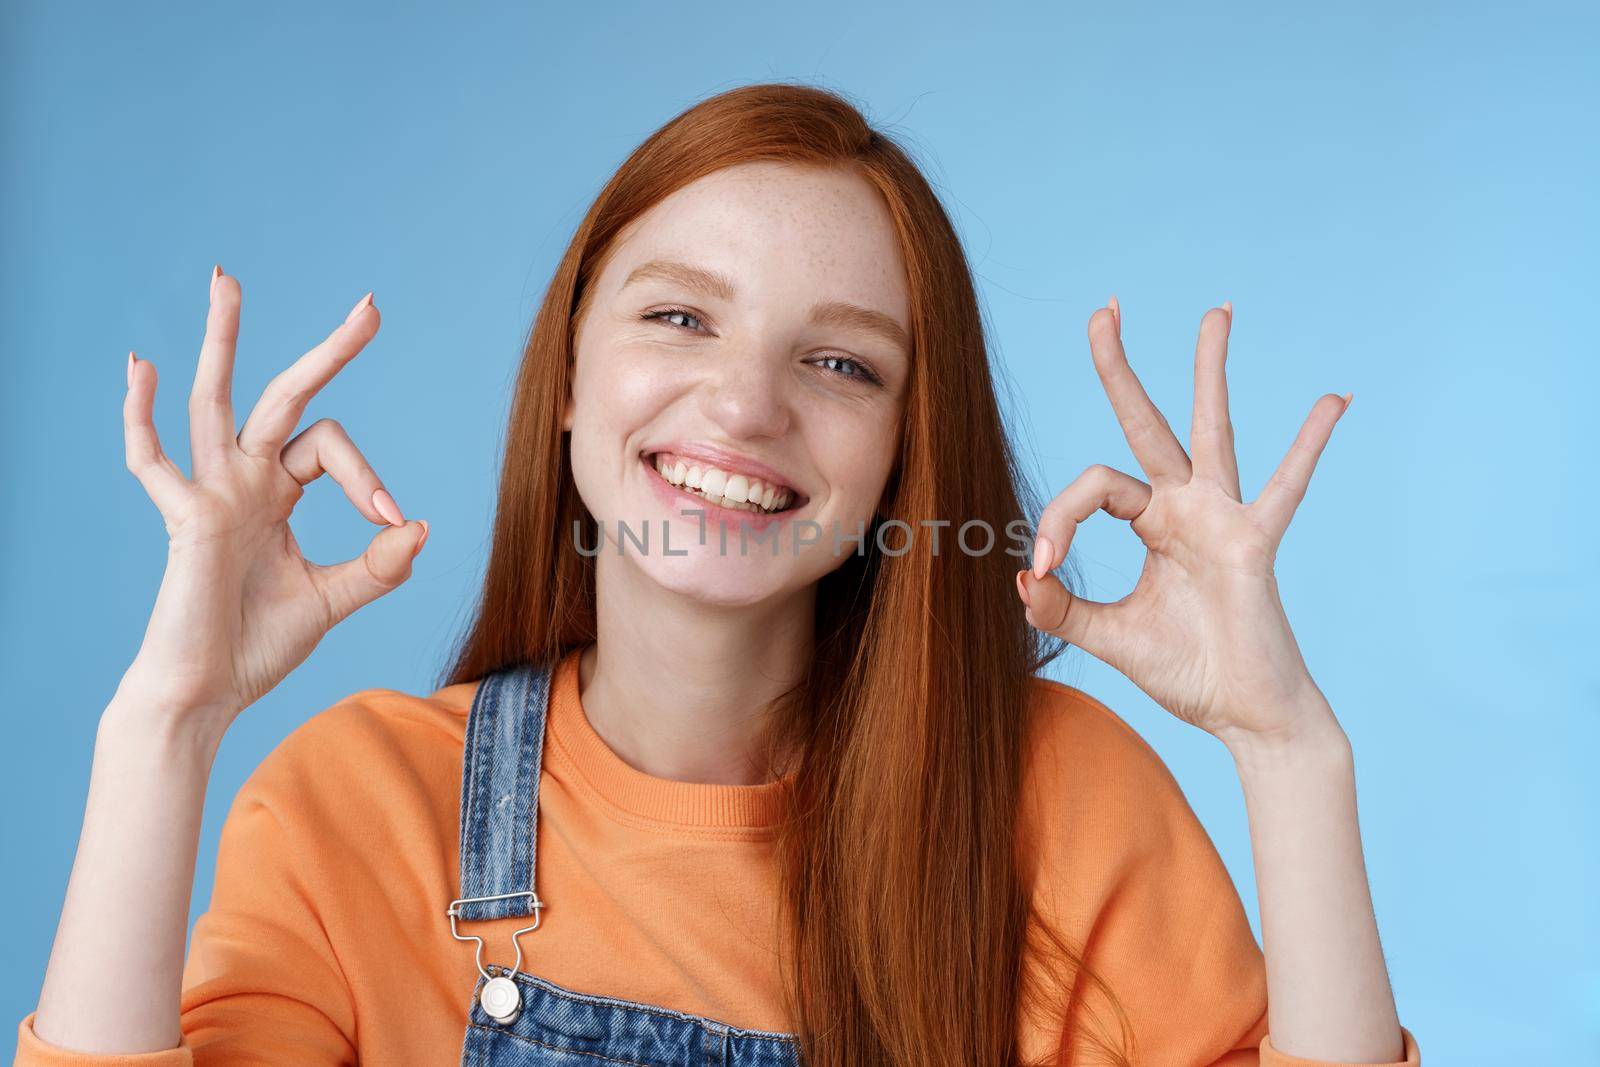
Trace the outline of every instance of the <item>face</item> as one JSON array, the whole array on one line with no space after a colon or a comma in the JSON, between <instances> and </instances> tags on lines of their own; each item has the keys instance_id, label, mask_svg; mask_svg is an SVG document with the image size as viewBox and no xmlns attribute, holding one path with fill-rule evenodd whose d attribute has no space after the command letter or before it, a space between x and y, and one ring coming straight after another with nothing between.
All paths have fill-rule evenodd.
<instances>
[{"instance_id":1,"label":"face","mask_svg":"<svg viewBox=\"0 0 1600 1067\"><path fill-rule=\"evenodd\" d=\"M848 559L859 526L868 530L897 454L911 356L908 292L904 265L886 206L867 180L847 171L764 163L724 168L673 193L619 234L578 331L572 392L565 417L577 489L607 538L601 573L617 565L697 600L730 605L754 603L805 588ZM618 558L619 521L631 531Z\"/></svg>"}]
</instances>

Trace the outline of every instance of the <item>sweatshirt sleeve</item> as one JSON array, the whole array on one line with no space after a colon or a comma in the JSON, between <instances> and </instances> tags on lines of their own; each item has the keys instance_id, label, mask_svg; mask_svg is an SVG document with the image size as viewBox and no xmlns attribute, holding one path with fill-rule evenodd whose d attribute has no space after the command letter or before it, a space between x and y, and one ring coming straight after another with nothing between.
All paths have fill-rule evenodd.
<instances>
[{"instance_id":1,"label":"sweatshirt sleeve","mask_svg":"<svg viewBox=\"0 0 1600 1067\"><path fill-rule=\"evenodd\" d=\"M1065 988L1053 986L1059 1020L1050 1033L1057 1052L1121 1049L1139 1064L1229 1067L1346 1067L1275 1051L1268 1036L1265 963L1236 888L1215 847L1169 770L1150 746L1112 711L1078 690L1049 681L1042 703L1043 722L1023 790L1036 912L1076 947L1084 965ZM1404 1058L1389 1067L1417 1067L1421 1061L1413 1036L1404 1032Z\"/></svg>"},{"instance_id":2,"label":"sweatshirt sleeve","mask_svg":"<svg viewBox=\"0 0 1600 1067\"><path fill-rule=\"evenodd\" d=\"M1259 1047L1260 1067L1366 1067L1366 1065L1340 1064L1331 1064L1326 1061L1312 1060L1286 1055L1273 1049L1269 1037L1264 1037ZM1402 1027L1404 1059L1383 1067L1420 1067L1420 1052L1414 1037L1409 1031Z\"/></svg>"},{"instance_id":3,"label":"sweatshirt sleeve","mask_svg":"<svg viewBox=\"0 0 1600 1067\"><path fill-rule=\"evenodd\" d=\"M181 1040L177 1048L137 1054L94 1054L72 1051L44 1041L32 1029L35 1011L20 1022L15 1063L20 1067L200 1067L206 1065L296 1064L311 1067L356 1063L354 1002L316 908L329 888L316 884L323 876L295 861L306 842L297 839L316 828L316 814L305 812L303 777L313 771L294 751L306 744L304 727L264 760L237 795L222 828L210 907L194 925L183 972L180 1017Z\"/></svg>"}]
</instances>

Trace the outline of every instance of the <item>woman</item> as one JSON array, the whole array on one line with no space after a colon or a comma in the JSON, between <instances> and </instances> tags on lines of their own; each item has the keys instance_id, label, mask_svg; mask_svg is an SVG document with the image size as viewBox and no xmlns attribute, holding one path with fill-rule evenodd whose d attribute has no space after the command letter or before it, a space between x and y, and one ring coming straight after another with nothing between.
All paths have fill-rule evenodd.
<instances>
[{"instance_id":1,"label":"woman","mask_svg":"<svg viewBox=\"0 0 1600 1067\"><path fill-rule=\"evenodd\" d=\"M242 788L224 828L213 899L179 973L201 802L211 757L228 723L305 658L328 628L407 578L428 526L405 518L339 424L324 419L290 439L307 401L372 339L380 319L369 294L325 341L273 380L236 434L229 393L241 289L218 268L191 404L192 480L163 456L151 419L155 367L129 356L127 459L169 525L169 564L145 641L100 723L84 832L38 1009L19 1026L19 1063L349 1063L595 1064L1418 1063L1415 1045L1397 1023L1364 877L1348 743L1298 654L1272 580L1272 555L1347 398L1319 399L1280 469L1254 504L1241 504L1222 373L1232 309L1207 312L1197 345L1195 435L1186 454L1128 369L1115 301L1089 320L1094 363L1148 480L1093 466L1044 509L1028 569L1015 570L1026 506L995 398L973 285L950 222L911 160L838 96L808 87L759 84L712 97L669 122L622 164L579 227L540 306L516 386L491 556L477 618L441 688L424 699L380 688L356 693L294 731ZM1166 708L1227 744L1244 784L1261 895L1265 958L1217 854L1157 756L1111 712L1077 690L1033 676L1066 641L1112 663ZM1130 522L1150 551L1135 592L1112 606L1077 599L1056 577L1077 524L1099 508ZM379 531L362 558L324 569L302 559L286 521L305 486L326 470Z\"/></svg>"}]
</instances>

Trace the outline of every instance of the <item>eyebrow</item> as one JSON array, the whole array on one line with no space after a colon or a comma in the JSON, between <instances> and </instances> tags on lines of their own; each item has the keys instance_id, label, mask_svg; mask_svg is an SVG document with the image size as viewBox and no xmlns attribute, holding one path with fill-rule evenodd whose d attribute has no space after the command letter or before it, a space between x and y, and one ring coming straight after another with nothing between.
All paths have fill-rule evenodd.
<instances>
[{"instance_id":1,"label":"eyebrow","mask_svg":"<svg viewBox=\"0 0 1600 1067\"><path fill-rule=\"evenodd\" d=\"M908 335L896 320L882 312L844 301L827 301L814 304L807 319L813 325L834 327L873 334L908 353L911 347ZM677 261L656 259L642 264L631 271L621 288L646 279L660 279L731 303L735 298L735 287L728 277L716 271Z\"/></svg>"}]
</instances>

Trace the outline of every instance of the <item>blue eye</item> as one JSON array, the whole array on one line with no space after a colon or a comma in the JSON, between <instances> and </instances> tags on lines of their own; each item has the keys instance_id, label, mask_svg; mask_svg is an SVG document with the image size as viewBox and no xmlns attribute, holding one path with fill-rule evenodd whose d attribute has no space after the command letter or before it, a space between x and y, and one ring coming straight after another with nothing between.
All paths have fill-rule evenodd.
<instances>
[{"instance_id":1,"label":"blue eye","mask_svg":"<svg viewBox=\"0 0 1600 1067\"><path fill-rule=\"evenodd\" d=\"M816 361L818 365L824 366L843 377L857 379L875 384L881 384L880 379L864 364L854 359L847 357L827 356Z\"/></svg>"},{"instance_id":2,"label":"blue eye","mask_svg":"<svg viewBox=\"0 0 1600 1067\"><path fill-rule=\"evenodd\" d=\"M882 380L865 363L849 357L827 356L812 362L843 378L865 382L874 385L883 385ZM703 325L696 314L682 308L670 307L642 313L640 319L646 321L661 321L676 329L696 331ZM687 325L682 319L693 321L694 326Z\"/></svg>"},{"instance_id":3,"label":"blue eye","mask_svg":"<svg viewBox=\"0 0 1600 1067\"><path fill-rule=\"evenodd\" d=\"M680 317L692 320L698 324L700 319L692 313L682 308L669 308L661 310L648 312L640 316L642 320L658 320L665 321L678 329L695 329L680 322L671 321L670 317Z\"/></svg>"}]
</instances>

